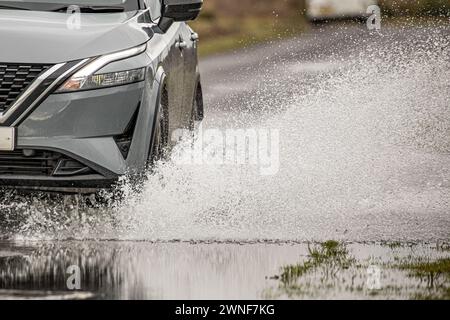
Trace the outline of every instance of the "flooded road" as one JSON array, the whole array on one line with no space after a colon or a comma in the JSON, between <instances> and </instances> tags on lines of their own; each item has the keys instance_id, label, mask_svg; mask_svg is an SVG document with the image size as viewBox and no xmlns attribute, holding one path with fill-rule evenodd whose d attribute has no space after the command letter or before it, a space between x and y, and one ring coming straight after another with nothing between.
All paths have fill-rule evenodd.
<instances>
[{"instance_id":1,"label":"flooded road","mask_svg":"<svg viewBox=\"0 0 450 320\"><path fill-rule=\"evenodd\" d=\"M122 188L124 200L109 206L90 204L70 198L23 195L2 191L0 236L0 297L98 298L191 299L336 298L378 298L449 297L448 245L450 237L450 28L446 22L436 22L425 26L385 27L380 34L367 31L364 26L348 25L323 26L299 37L204 59L201 64L206 103L206 118L202 130L250 129L278 134L277 155L268 163L223 164L212 161L190 164L171 161L160 165L139 193L125 182ZM73 264L81 269L81 291L67 291L67 270ZM381 288L374 290L367 283L374 271L383 271ZM220 154L220 145L210 141L211 153ZM261 175L261 166L275 168L271 175ZM328 246L326 240L340 241L349 245ZM429 278L429 270L441 272L439 279ZM318 255L310 250L317 251L324 256L319 262L311 260ZM338 261L328 259L330 251L339 255ZM178 153L189 153L181 144ZM308 247L307 242L315 242L317 248Z\"/></svg>"},{"instance_id":2,"label":"flooded road","mask_svg":"<svg viewBox=\"0 0 450 320\"><path fill-rule=\"evenodd\" d=\"M406 299L420 296L429 297L448 298L448 266L450 259L449 247L432 245L366 244L351 244L334 248L332 244L310 245L287 243L172 243L118 242L59 242L55 243L0 243L0 251L0 298L12 298L33 299L45 297L53 299L193 299L322 299L377 298ZM70 266L80 266L80 290L70 291L66 285L71 273L66 272ZM442 275L419 264L423 257L436 261L432 268L443 271ZM315 263L311 256L312 250L317 250L324 257L323 261ZM414 273L410 264L424 269L423 273ZM307 270L310 264L315 266Z\"/></svg>"}]
</instances>

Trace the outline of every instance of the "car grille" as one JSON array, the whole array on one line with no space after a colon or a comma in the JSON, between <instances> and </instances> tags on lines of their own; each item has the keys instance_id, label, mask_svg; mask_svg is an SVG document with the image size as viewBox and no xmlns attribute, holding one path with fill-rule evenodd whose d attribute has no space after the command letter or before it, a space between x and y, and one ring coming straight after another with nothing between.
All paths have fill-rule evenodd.
<instances>
[{"instance_id":1,"label":"car grille","mask_svg":"<svg viewBox=\"0 0 450 320\"><path fill-rule=\"evenodd\" d=\"M0 112L6 111L28 87L38 76L50 68L52 65L34 64L10 64L0 63Z\"/></svg>"},{"instance_id":2,"label":"car grille","mask_svg":"<svg viewBox=\"0 0 450 320\"><path fill-rule=\"evenodd\" d=\"M11 152L0 152L0 175L42 176L55 176L53 177L69 176L84 175L93 173L91 169L78 161L71 159L61 154L56 152L37 150L16 150Z\"/></svg>"}]
</instances>

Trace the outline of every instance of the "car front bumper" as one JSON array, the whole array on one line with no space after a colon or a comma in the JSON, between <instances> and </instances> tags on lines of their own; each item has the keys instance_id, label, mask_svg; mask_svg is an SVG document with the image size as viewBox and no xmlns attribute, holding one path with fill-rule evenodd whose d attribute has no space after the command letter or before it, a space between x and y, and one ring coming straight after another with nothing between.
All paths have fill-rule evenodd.
<instances>
[{"instance_id":1,"label":"car front bumper","mask_svg":"<svg viewBox=\"0 0 450 320\"><path fill-rule=\"evenodd\" d=\"M89 193L104 188L110 188L117 182L119 177L125 174L132 168L142 166L142 161L145 157L145 143L141 137L142 128L148 128L148 123L140 118L149 116L141 105L152 103L156 98L152 90L146 90L147 83L141 82L123 86L80 92L51 95L17 127L18 140L14 153L0 152L0 187L27 189L48 191ZM131 131L129 151L125 156L118 143L117 138ZM61 165L69 164L65 167ZM68 168L72 168L70 173Z\"/></svg>"}]
</instances>

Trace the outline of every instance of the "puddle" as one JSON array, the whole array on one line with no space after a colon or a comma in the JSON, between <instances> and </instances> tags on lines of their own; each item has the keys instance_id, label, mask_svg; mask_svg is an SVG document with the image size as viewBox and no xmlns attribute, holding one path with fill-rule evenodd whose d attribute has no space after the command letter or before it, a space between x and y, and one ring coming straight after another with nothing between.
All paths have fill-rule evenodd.
<instances>
[{"instance_id":1,"label":"puddle","mask_svg":"<svg viewBox=\"0 0 450 320\"><path fill-rule=\"evenodd\" d=\"M58 243L21 243L20 246L30 252L27 256L0 257L0 298L95 299L323 299L416 299L449 299L450 277L449 265L450 253L448 245L402 244L343 244L332 242L327 244L269 243L210 243L86 242L67 242ZM67 273L67 268L74 265L80 268L80 291L67 290L67 280L72 273ZM7 247L20 244L2 243L0 249Z\"/></svg>"}]
</instances>

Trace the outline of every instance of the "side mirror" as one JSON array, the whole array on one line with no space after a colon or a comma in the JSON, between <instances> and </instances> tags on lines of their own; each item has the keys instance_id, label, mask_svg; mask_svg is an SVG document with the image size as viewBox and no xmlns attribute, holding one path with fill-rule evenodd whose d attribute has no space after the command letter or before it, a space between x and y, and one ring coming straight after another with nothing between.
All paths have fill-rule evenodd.
<instances>
[{"instance_id":1,"label":"side mirror","mask_svg":"<svg viewBox=\"0 0 450 320\"><path fill-rule=\"evenodd\" d=\"M183 21L187 21L196 19L200 13L203 4L203 0L162 0L162 16L160 20L159 25L160 29L164 32L168 30L174 21L178 22Z\"/></svg>"}]
</instances>

